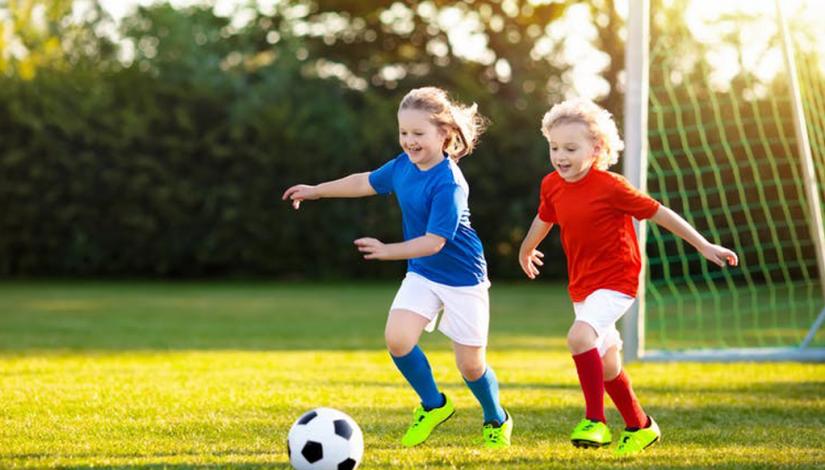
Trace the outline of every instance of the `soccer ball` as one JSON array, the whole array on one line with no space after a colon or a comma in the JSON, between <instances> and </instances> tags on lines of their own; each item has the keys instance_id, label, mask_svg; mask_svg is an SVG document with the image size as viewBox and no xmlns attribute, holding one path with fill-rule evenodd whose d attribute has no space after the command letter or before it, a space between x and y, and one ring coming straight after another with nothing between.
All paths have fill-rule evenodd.
<instances>
[{"instance_id":1,"label":"soccer ball","mask_svg":"<svg viewBox=\"0 0 825 470\"><path fill-rule=\"evenodd\" d=\"M352 470L358 467L361 461L363 453L363 434L356 422L349 415L334 409L321 407L310 411L302 415L293 425L288 434L287 446L291 465L297 470Z\"/></svg>"}]
</instances>

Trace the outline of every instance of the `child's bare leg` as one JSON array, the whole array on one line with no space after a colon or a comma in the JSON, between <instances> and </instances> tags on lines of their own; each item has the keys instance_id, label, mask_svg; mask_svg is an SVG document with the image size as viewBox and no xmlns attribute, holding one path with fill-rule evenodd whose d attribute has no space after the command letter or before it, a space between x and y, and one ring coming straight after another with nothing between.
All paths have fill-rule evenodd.
<instances>
[{"instance_id":1,"label":"child's bare leg","mask_svg":"<svg viewBox=\"0 0 825 470\"><path fill-rule=\"evenodd\" d=\"M500 403L499 396L499 385L493 369L487 366L485 358L487 350L483 347L463 345L453 341L453 346L455 353L456 363L467 385L479 402L483 409L485 424L494 422L500 425L506 421L507 415Z\"/></svg>"},{"instance_id":2,"label":"child's bare leg","mask_svg":"<svg viewBox=\"0 0 825 470\"><path fill-rule=\"evenodd\" d=\"M407 310L398 309L390 311L385 329L385 339L387 347L391 355L398 357L408 354L417 344L424 329L429 322L427 318L414 312Z\"/></svg>"},{"instance_id":3,"label":"child's bare leg","mask_svg":"<svg viewBox=\"0 0 825 470\"><path fill-rule=\"evenodd\" d=\"M453 347L455 354L456 365L465 380L474 381L479 379L484 373L486 369L486 348L482 347L462 345L453 341Z\"/></svg>"},{"instance_id":4,"label":"child's bare leg","mask_svg":"<svg viewBox=\"0 0 825 470\"><path fill-rule=\"evenodd\" d=\"M594 348L598 337L596 332L590 324L576 320L568 332L567 340L568 348L573 355L580 354Z\"/></svg>"},{"instance_id":5,"label":"child's bare leg","mask_svg":"<svg viewBox=\"0 0 825 470\"><path fill-rule=\"evenodd\" d=\"M385 338L387 347L396 366L420 397L422 405L425 409L441 407L445 400L436 385L429 362L423 352L417 345L420 335L429 321L426 317L408 310L397 309L390 312L385 330Z\"/></svg>"},{"instance_id":6,"label":"child's bare leg","mask_svg":"<svg viewBox=\"0 0 825 470\"><path fill-rule=\"evenodd\" d=\"M617 346L610 347L602 358L604 368L603 373L604 381L607 382L616 378L622 370L622 366L621 357Z\"/></svg>"},{"instance_id":7,"label":"child's bare leg","mask_svg":"<svg viewBox=\"0 0 825 470\"><path fill-rule=\"evenodd\" d=\"M620 412L626 424L626 427L630 429L639 429L647 426L648 420L646 415L633 391L629 377L621 367L621 361L618 349L615 345L608 349L603 359L604 363L604 371L605 389Z\"/></svg>"},{"instance_id":8,"label":"child's bare leg","mask_svg":"<svg viewBox=\"0 0 825 470\"><path fill-rule=\"evenodd\" d=\"M607 422L604 413L604 390L603 363L596 347L596 342L598 338L596 331L590 324L580 321L575 321L568 333L568 346L573 356L582 390L585 398L586 406L585 417L591 421Z\"/></svg>"}]
</instances>

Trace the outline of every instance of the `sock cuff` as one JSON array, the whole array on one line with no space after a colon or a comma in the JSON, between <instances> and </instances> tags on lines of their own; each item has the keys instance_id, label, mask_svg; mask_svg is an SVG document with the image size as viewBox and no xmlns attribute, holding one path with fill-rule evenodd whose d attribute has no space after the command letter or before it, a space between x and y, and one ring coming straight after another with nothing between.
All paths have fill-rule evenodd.
<instances>
[{"instance_id":1,"label":"sock cuff","mask_svg":"<svg viewBox=\"0 0 825 470\"><path fill-rule=\"evenodd\" d=\"M605 383L606 386L617 384L627 383L629 382L628 377L625 373L625 372L623 368L618 375L612 379L610 380L606 380Z\"/></svg>"},{"instance_id":2,"label":"sock cuff","mask_svg":"<svg viewBox=\"0 0 825 470\"><path fill-rule=\"evenodd\" d=\"M593 348L578 354L573 354L572 356L574 359L585 358L594 354L601 359L601 357L598 352L598 349L595 347Z\"/></svg>"},{"instance_id":3,"label":"sock cuff","mask_svg":"<svg viewBox=\"0 0 825 470\"><path fill-rule=\"evenodd\" d=\"M401 356L395 356L390 353L391 357L395 363L405 363L410 361L415 360L420 357L424 356L423 350L417 345L415 345L410 352L405 355Z\"/></svg>"},{"instance_id":4,"label":"sock cuff","mask_svg":"<svg viewBox=\"0 0 825 470\"><path fill-rule=\"evenodd\" d=\"M484 381L489 381L491 378L495 380L495 374L491 367L487 366L484 373L477 379L472 381L468 379L462 375L462 377L467 385L482 383Z\"/></svg>"}]
</instances>

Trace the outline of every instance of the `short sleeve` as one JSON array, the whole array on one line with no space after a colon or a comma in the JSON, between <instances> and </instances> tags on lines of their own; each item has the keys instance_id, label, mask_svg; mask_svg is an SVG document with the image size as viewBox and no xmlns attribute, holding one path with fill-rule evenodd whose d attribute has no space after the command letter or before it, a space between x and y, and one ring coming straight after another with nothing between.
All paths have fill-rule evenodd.
<instances>
[{"instance_id":1,"label":"short sleeve","mask_svg":"<svg viewBox=\"0 0 825 470\"><path fill-rule=\"evenodd\" d=\"M396 164L398 159L396 158L386 163L369 174L369 183L376 192L378 194L387 194L393 192L393 178L395 171Z\"/></svg>"},{"instance_id":2,"label":"short sleeve","mask_svg":"<svg viewBox=\"0 0 825 470\"><path fill-rule=\"evenodd\" d=\"M555 224L558 222L555 210L550 197L551 175L547 175L543 180L541 186L538 214L539 218L543 221L550 224Z\"/></svg>"},{"instance_id":3,"label":"short sleeve","mask_svg":"<svg viewBox=\"0 0 825 470\"><path fill-rule=\"evenodd\" d=\"M613 174L615 183L614 197L611 200L616 208L626 213L639 220L649 219L656 213L660 205L658 201L634 187L621 175Z\"/></svg>"},{"instance_id":4,"label":"short sleeve","mask_svg":"<svg viewBox=\"0 0 825 470\"><path fill-rule=\"evenodd\" d=\"M448 240L452 240L456 234L460 221L461 215L467 207L467 197L463 190L457 185L446 185L437 189L432 199L431 206L426 232L443 237Z\"/></svg>"}]
</instances>

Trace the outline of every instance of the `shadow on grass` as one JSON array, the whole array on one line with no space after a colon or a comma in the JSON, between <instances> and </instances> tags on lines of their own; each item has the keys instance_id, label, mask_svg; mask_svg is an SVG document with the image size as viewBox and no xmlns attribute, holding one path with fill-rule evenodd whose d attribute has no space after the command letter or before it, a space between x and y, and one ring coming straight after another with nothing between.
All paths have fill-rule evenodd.
<instances>
[{"instance_id":1,"label":"shadow on grass","mask_svg":"<svg viewBox=\"0 0 825 470\"><path fill-rule=\"evenodd\" d=\"M514 406L509 409L515 420L514 447L501 453L488 453L480 448L480 410L474 405L464 405L452 419L440 427L425 446L411 450L402 448L395 438L403 433L410 410L402 407L378 410L370 407L355 407L346 410L360 422L366 438L365 468L651 468L661 469L718 468L808 468L816 465L818 456L823 456L823 440L814 437L824 423L809 420L803 427L807 414L805 410L783 410L781 406L770 406L759 410L758 416L742 415L742 407L711 404L699 407L659 406L653 411L664 433L664 441L645 454L629 461L612 456L611 450L573 450L567 440L568 432L581 416L580 407L530 407ZM233 468L253 469L290 468L287 464L275 462L261 463L261 458L286 459L285 450L277 445L285 441L286 429L281 429L273 435L260 436L266 440L275 439L272 452L241 449L216 452L134 453L115 454L38 452L21 454L0 454L0 464L9 460L56 461L48 466L55 468L185 469L194 468L212 469ZM165 458L191 459L193 463L153 463L120 465L111 463L123 459L161 459ZM59 460L107 460L107 465L60 465ZM615 433L621 428L618 414L611 410L607 416ZM232 461L216 464L198 464L198 459L230 457ZM401 453L409 453L410 465L393 465ZM758 460L748 456L766 452L777 459ZM780 458L782 452L800 452L797 459ZM743 424L733 429L725 426L731 422ZM536 458L536 450L548 453ZM673 455L689 456L682 461Z\"/></svg>"},{"instance_id":2,"label":"shadow on grass","mask_svg":"<svg viewBox=\"0 0 825 470\"><path fill-rule=\"evenodd\" d=\"M398 285L393 283L314 284L215 282L45 282L0 282L0 351L7 354L31 350L333 350L384 350L383 334L387 313ZM546 348L548 338L563 336L573 316L562 285L527 285L497 284L492 290L491 342L498 347ZM449 349L449 342L434 340L433 335L424 335L431 349Z\"/></svg>"},{"instance_id":3,"label":"shadow on grass","mask_svg":"<svg viewBox=\"0 0 825 470\"><path fill-rule=\"evenodd\" d=\"M808 400L825 395L825 377L822 382L810 381L753 384L734 386L721 384L717 387L682 385L684 386L670 386L642 385L634 384L633 388L639 394L649 393L666 394L679 394L683 396L696 395L729 395L774 397L781 396L785 399L799 398ZM560 390L579 389L578 385L560 384L548 379L548 382L507 382L502 384L503 388L516 390L525 389Z\"/></svg>"},{"instance_id":4,"label":"shadow on grass","mask_svg":"<svg viewBox=\"0 0 825 470\"><path fill-rule=\"evenodd\" d=\"M129 469L162 470L206 469L277 469L293 469L288 463L254 463L239 461L220 464L176 464L154 463L131 465L59 465L51 468L70 470L68 469L79 470L85 469L106 470L116 470L120 469L125 470Z\"/></svg>"},{"instance_id":5,"label":"shadow on grass","mask_svg":"<svg viewBox=\"0 0 825 470\"><path fill-rule=\"evenodd\" d=\"M271 452L240 450L230 450L226 451L200 453L190 452L184 452L166 453L162 452L154 453L129 453L109 454L103 455L91 452L69 453L44 452L38 453L8 454L0 454L0 458L15 459L44 459L65 458L72 459L95 458L115 458L119 459L140 458L171 458L176 457L180 458L206 456L216 457L237 455L238 456L253 456L262 457L276 455L280 452Z\"/></svg>"},{"instance_id":6,"label":"shadow on grass","mask_svg":"<svg viewBox=\"0 0 825 470\"><path fill-rule=\"evenodd\" d=\"M588 461L588 468L597 469L610 469L614 468L633 469L677 470L698 469L793 469L804 468L795 463L777 464L756 464L734 458L727 462L704 462L700 465L687 463L681 464L666 456L648 456L631 461L621 461L597 463ZM573 458L567 459L535 459L515 457L483 461L473 464L462 462L460 468L440 458L435 458L418 462L414 465L406 466L379 466L366 464L358 469L411 469L415 468L436 469L477 469L488 470L493 464L496 468L513 469L527 468L534 469L562 469L581 468L582 460ZM63 466L55 468L82 470L100 469L113 470L140 470L241 469L249 470L270 469L293 469L289 464L257 464L241 462L233 462L219 465L155 464L120 466Z\"/></svg>"}]
</instances>

